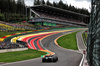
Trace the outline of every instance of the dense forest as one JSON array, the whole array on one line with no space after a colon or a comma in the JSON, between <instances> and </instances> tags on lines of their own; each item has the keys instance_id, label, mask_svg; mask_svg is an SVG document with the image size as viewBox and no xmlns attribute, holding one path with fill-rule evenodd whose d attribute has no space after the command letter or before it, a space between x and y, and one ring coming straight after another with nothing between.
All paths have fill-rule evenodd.
<instances>
[{"instance_id":1,"label":"dense forest","mask_svg":"<svg viewBox=\"0 0 100 66\"><path fill-rule=\"evenodd\" d=\"M70 5L72 4L68 5L67 3L63 3L63 1L61 0L59 2L55 2L55 1L52 3L48 0L47 1L46 3L44 0L34 0L34 5L47 5L59 8L66 10L67 10L79 13L87 15L89 15L89 13L88 9L84 8L75 8L77 7Z\"/></svg>"},{"instance_id":2,"label":"dense forest","mask_svg":"<svg viewBox=\"0 0 100 66\"><path fill-rule=\"evenodd\" d=\"M26 14L25 9L26 9L25 6L24 0L0 0L0 20L5 21L9 21L7 22L14 21L20 21L25 20L25 12Z\"/></svg>"},{"instance_id":3,"label":"dense forest","mask_svg":"<svg viewBox=\"0 0 100 66\"><path fill-rule=\"evenodd\" d=\"M23 0L0 0L0 21L5 21L10 22L17 21L21 21L25 20L26 16L26 8L25 1ZM48 0L47 1L41 0L34 0L33 4L36 5L46 5L55 7L60 8L67 10L72 11L83 14L88 15L89 15L89 13L87 9L83 8L77 8L71 5L66 4L68 3L63 3L63 1L61 0L58 2L54 2L52 3ZM29 10L28 11L29 13Z\"/></svg>"}]
</instances>

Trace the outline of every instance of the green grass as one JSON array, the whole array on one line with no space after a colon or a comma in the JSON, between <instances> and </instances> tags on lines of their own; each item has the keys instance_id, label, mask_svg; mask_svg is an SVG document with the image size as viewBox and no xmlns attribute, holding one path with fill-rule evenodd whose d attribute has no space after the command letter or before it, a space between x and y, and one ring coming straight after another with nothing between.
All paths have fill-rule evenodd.
<instances>
[{"instance_id":1,"label":"green grass","mask_svg":"<svg viewBox=\"0 0 100 66\"><path fill-rule=\"evenodd\" d=\"M26 32L24 31L16 31L12 32L0 32L0 38L4 36L16 33L21 32Z\"/></svg>"},{"instance_id":2,"label":"green grass","mask_svg":"<svg viewBox=\"0 0 100 66\"><path fill-rule=\"evenodd\" d=\"M76 33L79 32L79 31L75 32L74 32L70 34L65 35L61 37L57 40L57 42L60 46L65 48L68 49L78 50L76 38Z\"/></svg>"},{"instance_id":3,"label":"green grass","mask_svg":"<svg viewBox=\"0 0 100 66\"><path fill-rule=\"evenodd\" d=\"M88 37L87 34L87 32L85 32L86 39Z\"/></svg>"},{"instance_id":4,"label":"green grass","mask_svg":"<svg viewBox=\"0 0 100 66\"><path fill-rule=\"evenodd\" d=\"M0 53L0 62L12 62L26 60L36 58L41 57L41 55L43 55L47 53L43 52L37 50L27 49L29 50L22 51L10 52L4 53Z\"/></svg>"},{"instance_id":5,"label":"green grass","mask_svg":"<svg viewBox=\"0 0 100 66\"><path fill-rule=\"evenodd\" d=\"M82 37L85 45L86 47L85 38L83 37L84 35L84 33L82 33ZM88 37L87 32L85 32L86 40Z\"/></svg>"}]
</instances>

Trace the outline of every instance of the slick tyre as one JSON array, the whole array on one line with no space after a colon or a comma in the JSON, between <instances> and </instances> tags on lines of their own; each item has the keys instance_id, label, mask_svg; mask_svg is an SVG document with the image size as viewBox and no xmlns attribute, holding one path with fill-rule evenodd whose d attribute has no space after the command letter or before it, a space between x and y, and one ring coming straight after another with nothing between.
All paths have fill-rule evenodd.
<instances>
[{"instance_id":1,"label":"slick tyre","mask_svg":"<svg viewBox=\"0 0 100 66\"><path fill-rule=\"evenodd\" d=\"M56 59L54 57L53 62L56 62Z\"/></svg>"},{"instance_id":2,"label":"slick tyre","mask_svg":"<svg viewBox=\"0 0 100 66\"><path fill-rule=\"evenodd\" d=\"M44 59L42 59L42 62L46 62L46 60Z\"/></svg>"}]
</instances>

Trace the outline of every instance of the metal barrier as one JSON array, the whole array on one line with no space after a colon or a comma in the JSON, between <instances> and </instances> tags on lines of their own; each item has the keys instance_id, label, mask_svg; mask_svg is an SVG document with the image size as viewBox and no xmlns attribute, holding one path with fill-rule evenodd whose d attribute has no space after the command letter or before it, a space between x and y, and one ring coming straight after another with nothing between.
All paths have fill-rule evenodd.
<instances>
[{"instance_id":1,"label":"metal barrier","mask_svg":"<svg viewBox=\"0 0 100 66\"><path fill-rule=\"evenodd\" d=\"M27 43L22 41L16 40L16 43L23 47L28 47L28 44Z\"/></svg>"},{"instance_id":2,"label":"metal barrier","mask_svg":"<svg viewBox=\"0 0 100 66\"><path fill-rule=\"evenodd\" d=\"M92 10L91 11L91 17L90 15L91 19L90 17L89 30L88 38L87 47L87 58L89 65L90 66L100 66L100 0L92 0L91 3Z\"/></svg>"},{"instance_id":3,"label":"metal barrier","mask_svg":"<svg viewBox=\"0 0 100 66\"><path fill-rule=\"evenodd\" d=\"M22 42L20 43L13 44L11 43L12 44L7 44L3 42L1 42L0 45L0 50L5 49L10 49L23 48L27 48L28 47L27 44L23 42L22 44Z\"/></svg>"}]
</instances>

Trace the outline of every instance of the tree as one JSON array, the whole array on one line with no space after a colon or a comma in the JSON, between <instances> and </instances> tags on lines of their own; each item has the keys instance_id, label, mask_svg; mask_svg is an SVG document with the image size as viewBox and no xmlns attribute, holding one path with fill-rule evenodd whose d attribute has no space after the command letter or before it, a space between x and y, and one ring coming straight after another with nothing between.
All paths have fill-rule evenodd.
<instances>
[{"instance_id":1,"label":"tree","mask_svg":"<svg viewBox=\"0 0 100 66\"><path fill-rule=\"evenodd\" d=\"M52 6L53 4L48 1L50 0L47 0L46 5Z\"/></svg>"},{"instance_id":2,"label":"tree","mask_svg":"<svg viewBox=\"0 0 100 66\"><path fill-rule=\"evenodd\" d=\"M25 14L25 5L24 0L17 0L17 13L21 14Z\"/></svg>"},{"instance_id":3,"label":"tree","mask_svg":"<svg viewBox=\"0 0 100 66\"><path fill-rule=\"evenodd\" d=\"M40 0L36 0L35 6L36 5L40 5Z\"/></svg>"},{"instance_id":4,"label":"tree","mask_svg":"<svg viewBox=\"0 0 100 66\"><path fill-rule=\"evenodd\" d=\"M18 1L12 0L0 0L0 8L1 12L0 17L1 15L0 19L2 19L2 21L5 17L5 21L9 21L18 20L23 20L23 19L25 16L25 4L24 0L16 0Z\"/></svg>"},{"instance_id":5,"label":"tree","mask_svg":"<svg viewBox=\"0 0 100 66\"><path fill-rule=\"evenodd\" d=\"M15 0L12 0L12 7L13 13L16 13L17 8L15 7L17 7L16 4Z\"/></svg>"},{"instance_id":6,"label":"tree","mask_svg":"<svg viewBox=\"0 0 100 66\"><path fill-rule=\"evenodd\" d=\"M21 14L20 13L21 9L22 6L21 5L21 0L17 0L17 13Z\"/></svg>"},{"instance_id":7,"label":"tree","mask_svg":"<svg viewBox=\"0 0 100 66\"><path fill-rule=\"evenodd\" d=\"M60 0L58 4L59 9L60 8L63 8L64 6L64 2L63 4L62 0Z\"/></svg>"},{"instance_id":8,"label":"tree","mask_svg":"<svg viewBox=\"0 0 100 66\"><path fill-rule=\"evenodd\" d=\"M1 13L4 12L4 0L0 0L0 7Z\"/></svg>"},{"instance_id":9,"label":"tree","mask_svg":"<svg viewBox=\"0 0 100 66\"><path fill-rule=\"evenodd\" d=\"M1 14L0 12L0 21L4 21L4 14Z\"/></svg>"},{"instance_id":10,"label":"tree","mask_svg":"<svg viewBox=\"0 0 100 66\"><path fill-rule=\"evenodd\" d=\"M56 7L57 7L57 3L53 2L53 6Z\"/></svg>"},{"instance_id":11,"label":"tree","mask_svg":"<svg viewBox=\"0 0 100 66\"><path fill-rule=\"evenodd\" d=\"M24 0L21 0L21 2L22 10L21 8L22 14L25 14L25 8L26 10L25 5L25 4Z\"/></svg>"},{"instance_id":12,"label":"tree","mask_svg":"<svg viewBox=\"0 0 100 66\"><path fill-rule=\"evenodd\" d=\"M45 1L43 0L42 1L41 3L44 5L45 5Z\"/></svg>"},{"instance_id":13,"label":"tree","mask_svg":"<svg viewBox=\"0 0 100 66\"><path fill-rule=\"evenodd\" d=\"M37 5L37 0L34 0L34 5Z\"/></svg>"}]
</instances>

